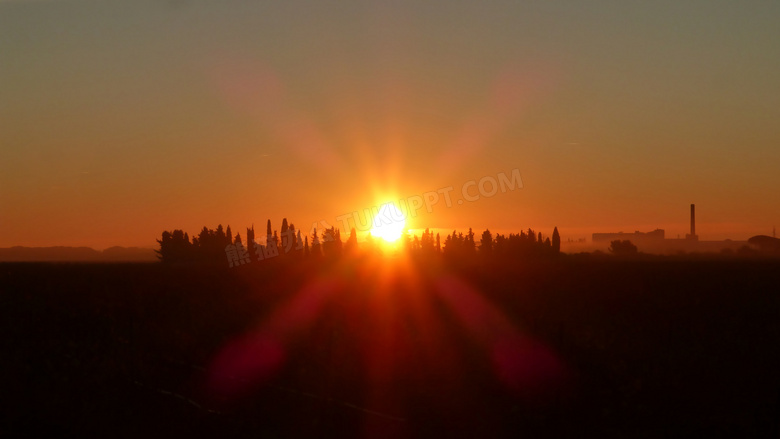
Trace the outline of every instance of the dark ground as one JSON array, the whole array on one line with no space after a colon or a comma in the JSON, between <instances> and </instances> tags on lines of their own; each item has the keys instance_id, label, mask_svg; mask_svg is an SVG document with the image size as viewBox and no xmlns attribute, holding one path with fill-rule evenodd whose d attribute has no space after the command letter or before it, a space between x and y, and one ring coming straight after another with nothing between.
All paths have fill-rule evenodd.
<instances>
[{"instance_id":1,"label":"dark ground","mask_svg":"<svg viewBox=\"0 0 780 439\"><path fill-rule=\"evenodd\" d=\"M46 433L58 436L174 437L479 437L600 436L641 437L711 435L779 437L780 433L780 260L620 260L592 257L567 257L559 260L459 266L428 262L354 260L340 263L251 265L232 269L152 264L0 264L0 436Z\"/></svg>"}]
</instances>

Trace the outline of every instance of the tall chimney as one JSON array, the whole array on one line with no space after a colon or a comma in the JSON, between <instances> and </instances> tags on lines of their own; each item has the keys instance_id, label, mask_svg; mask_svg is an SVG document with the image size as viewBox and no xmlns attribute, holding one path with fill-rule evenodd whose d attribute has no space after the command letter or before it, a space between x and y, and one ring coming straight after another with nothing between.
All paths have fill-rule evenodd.
<instances>
[{"instance_id":1,"label":"tall chimney","mask_svg":"<svg viewBox=\"0 0 780 439\"><path fill-rule=\"evenodd\" d=\"M696 235L695 228L695 204L691 204L690 209L690 235L691 239L695 239Z\"/></svg>"}]
</instances>

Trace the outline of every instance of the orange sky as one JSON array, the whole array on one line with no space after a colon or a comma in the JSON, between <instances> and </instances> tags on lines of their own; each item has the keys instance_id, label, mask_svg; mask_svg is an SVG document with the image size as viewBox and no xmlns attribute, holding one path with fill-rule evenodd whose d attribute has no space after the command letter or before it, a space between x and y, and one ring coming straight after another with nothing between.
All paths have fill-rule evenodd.
<instances>
[{"instance_id":1,"label":"orange sky","mask_svg":"<svg viewBox=\"0 0 780 439\"><path fill-rule=\"evenodd\" d=\"M780 51L779 6L769 2L656 2L634 6L613 1L587 6L568 1L462 4L450 2L286 2L282 5L188 1L170 2L0 1L0 246L86 245L100 249L115 245L153 247L162 230L180 228L195 234L202 226L230 225L236 233L253 223L262 230L268 217L278 229L284 216L304 230L322 220L339 227L338 216L452 186L455 203L448 209L443 201L408 223L413 228L515 231L530 227L548 234L558 225L563 239L587 237L593 232L665 229L669 238L687 233L689 204L696 203L700 239L741 239L770 232L779 223L780 155ZM518 169L524 187L457 205L463 184Z\"/></svg>"}]
</instances>

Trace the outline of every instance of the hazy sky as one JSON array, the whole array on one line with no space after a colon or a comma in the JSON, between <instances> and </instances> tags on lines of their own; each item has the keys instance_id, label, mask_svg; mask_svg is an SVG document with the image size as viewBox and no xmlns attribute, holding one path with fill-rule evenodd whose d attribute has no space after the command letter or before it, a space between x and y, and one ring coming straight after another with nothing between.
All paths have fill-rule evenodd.
<instances>
[{"instance_id":1,"label":"hazy sky","mask_svg":"<svg viewBox=\"0 0 780 439\"><path fill-rule=\"evenodd\" d=\"M180 228L191 233L221 223L241 232L252 222L262 230L268 217L278 229L283 216L304 230L320 219L338 226L339 215L452 185L457 200L463 183L519 168L524 188L448 208L442 202L409 223L411 227L513 231L531 227L549 234L557 224L564 239L589 236L591 232L666 229L668 238L687 232L689 203L697 203L698 232L702 239L742 238L770 232L780 218L780 1L480 1L309 1L0 1L0 245L154 246L162 230Z\"/></svg>"}]
</instances>

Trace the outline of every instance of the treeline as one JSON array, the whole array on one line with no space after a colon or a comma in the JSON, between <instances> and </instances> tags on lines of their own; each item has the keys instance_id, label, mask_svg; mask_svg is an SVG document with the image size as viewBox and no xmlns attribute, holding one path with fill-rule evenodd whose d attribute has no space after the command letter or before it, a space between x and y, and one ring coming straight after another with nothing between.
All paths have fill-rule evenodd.
<instances>
[{"instance_id":1,"label":"treeline","mask_svg":"<svg viewBox=\"0 0 780 439\"><path fill-rule=\"evenodd\" d=\"M227 264L231 267L274 258L337 258L346 253L354 253L359 250L372 251L378 248L377 239L369 234L364 242L358 246L356 231L353 227L346 241L342 241L340 230L333 227L325 229L320 233L314 228L311 235L304 235L284 218L279 232L272 229L271 220L267 221L266 236L263 243L257 242L254 226L246 229L245 241L238 232L234 236L229 225L225 230L220 224L215 230L203 227L198 235L191 237L183 230L163 231L161 239L157 240L161 248L155 252L163 263L187 263L191 262ZM471 227L466 234L454 231L442 240L439 234L433 234L428 228L419 236L406 233L400 238L401 249L419 255L442 255L449 259L540 257L560 254L560 237L556 226L551 237L545 237L531 229L515 234L493 236L489 230L485 230L477 241Z\"/></svg>"},{"instance_id":2,"label":"treeline","mask_svg":"<svg viewBox=\"0 0 780 439\"><path fill-rule=\"evenodd\" d=\"M494 238L489 230L482 231L478 247L475 240L475 236L471 228L466 235L455 231L445 239L443 250L444 256L467 257L479 254L484 257L510 258L515 257L531 257L560 254L560 236L556 226L551 237L544 237L541 232L536 232L530 228L517 234L510 233L509 236L498 234Z\"/></svg>"},{"instance_id":3,"label":"treeline","mask_svg":"<svg viewBox=\"0 0 780 439\"><path fill-rule=\"evenodd\" d=\"M286 217L282 222L281 231L272 230L271 221L267 222L266 238L263 244L257 242L254 227L247 228L244 241L239 233L233 235L229 225L225 230L220 223L215 230L204 226L198 235L191 238L183 230L164 231L158 242L160 249L156 251L160 260L165 263L197 262L216 263L228 263L232 266L279 256L300 257L336 256L340 255L345 244L341 241L340 230L333 228L325 229L320 235L315 228L311 236L311 246L309 242L309 236L302 236L301 231L296 229L293 224L288 224ZM353 229L353 235L347 240L346 247L357 244Z\"/></svg>"}]
</instances>

